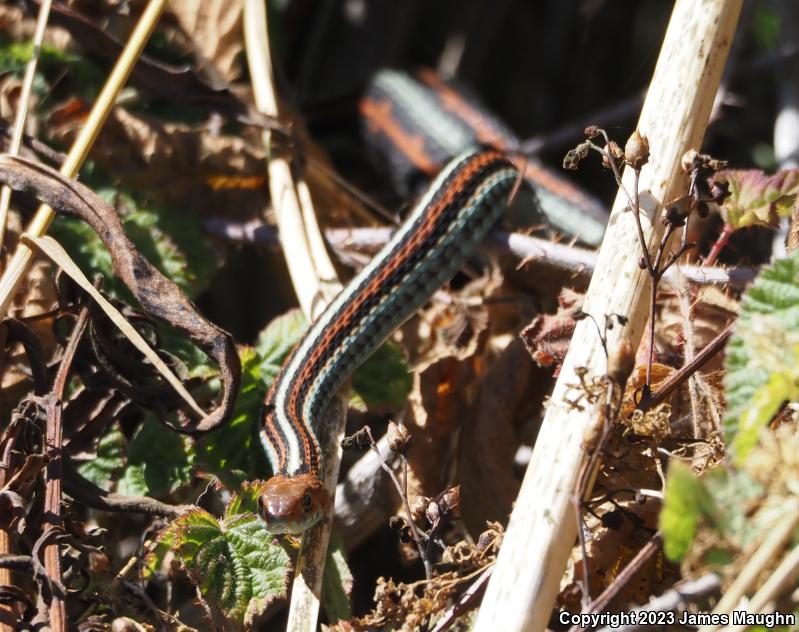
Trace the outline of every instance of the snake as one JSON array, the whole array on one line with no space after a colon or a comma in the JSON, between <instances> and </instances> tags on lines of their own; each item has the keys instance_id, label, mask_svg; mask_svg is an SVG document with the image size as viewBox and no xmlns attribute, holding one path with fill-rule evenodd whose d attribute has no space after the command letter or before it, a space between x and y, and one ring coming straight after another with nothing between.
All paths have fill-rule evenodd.
<instances>
[{"instance_id":1,"label":"snake","mask_svg":"<svg viewBox=\"0 0 799 632\"><path fill-rule=\"evenodd\" d=\"M345 287L310 326L282 366L265 397L260 420L260 439L275 474L258 487L257 513L268 532L279 534L302 534L330 512L332 500L323 480L323 455L315 432L337 392L360 364L457 272L505 211L522 178L518 169L501 150L476 150L459 155L446 165L384 247Z\"/></svg>"}]
</instances>

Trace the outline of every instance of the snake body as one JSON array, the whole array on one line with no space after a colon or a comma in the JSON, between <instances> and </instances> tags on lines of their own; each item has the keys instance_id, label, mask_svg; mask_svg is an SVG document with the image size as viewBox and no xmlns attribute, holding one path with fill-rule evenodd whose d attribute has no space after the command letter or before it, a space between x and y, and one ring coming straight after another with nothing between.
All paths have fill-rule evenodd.
<instances>
[{"instance_id":1,"label":"snake body","mask_svg":"<svg viewBox=\"0 0 799 632\"><path fill-rule=\"evenodd\" d=\"M512 190L519 180L519 171L500 151L469 152L452 160L439 175L405 221L378 255L360 271L311 326L283 366L266 397L262 418L261 439L276 474L259 489L259 514L267 529L274 533L301 533L329 512L330 499L322 480L323 460L314 429L337 391L353 372L397 327L430 298L439 287L453 276L503 213Z\"/></svg>"}]
</instances>

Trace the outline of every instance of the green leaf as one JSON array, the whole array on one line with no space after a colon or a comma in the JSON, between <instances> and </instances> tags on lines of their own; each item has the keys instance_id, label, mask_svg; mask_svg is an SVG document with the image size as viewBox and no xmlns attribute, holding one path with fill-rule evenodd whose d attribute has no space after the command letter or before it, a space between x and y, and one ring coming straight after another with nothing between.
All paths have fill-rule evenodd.
<instances>
[{"instance_id":1,"label":"green leaf","mask_svg":"<svg viewBox=\"0 0 799 632\"><path fill-rule=\"evenodd\" d=\"M240 352L242 367L242 384L231 421L220 429L197 440L196 445L197 460L200 467L216 476L227 486L237 488L245 479L264 478L272 471L258 438L260 412L266 389L261 376L261 360L253 348L243 348Z\"/></svg>"},{"instance_id":2,"label":"green leaf","mask_svg":"<svg viewBox=\"0 0 799 632\"><path fill-rule=\"evenodd\" d=\"M730 196L725 199L721 207L721 212L726 224L737 230L751 225L777 226L780 218L789 216L799 190L799 169L789 169L776 172L770 176L759 170L724 170L717 173L715 177L716 181L726 181L729 185Z\"/></svg>"},{"instance_id":3,"label":"green leaf","mask_svg":"<svg viewBox=\"0 0 799 632\"><path fill-rule=\"evenodd\" d=\"M412 375L409 367L399 347L391 341L387 341L377 349L375 353L353 374L353 389L371 411L395 411L403 407L412 387Z\"/></svg>"},{"instance_id":4,"label":"green leaf","mask_svg":"<svg viewBox=\"0 0 799 632\"><path fill-rule=\"evenodd\" d=\"M173 492L191 481L193 470L194 454L185 438L177 433L168 429L150 417L144 420L128 446L128 466L119 485L119 493L134 495L162 496Z\"/></svg>"},{"instance_id":5,"label":"green leaf","mask_svg":"<svg viewBox=\"0 0 799 632\"><path fill-rule=\"evenodd\" d=\"M260 334L256 343L255 348L260 359L260 366L261 376L268 388L278 374L285 359L301 338L307 327L307 322L301 310L293 309L272 320Z\"/></svg>"},{"instance_id":6,"label":"green leaf","mask_svg":"<svg viewBox=\"0 0 799 632\"><path fill-rule=\"evenodd\" d=\"M121 218L126 232L139 251L160 271L172 280L192 297L207 287L215 267L215 258L207 245L207 240L200 231L198 224L183 214L166 207L149 207L138 200L134 195L106 186L96 186L97 193L107 201L121 211ZM55 221L51 230L53 236L59 240L87 274L100 273L106 277L106 289L125 296L122 285L113 275L110 256L100 238L82 221L60 217ZM102 176L94 173L89 177L91 181L102 180Z\"/></svg>"},{"instance_id":7,"label":"green leaf","mask_svg":"<svg viewBox=\"0 0 799 632\"><path fill-rule=\"evenodd\" d=\"M660 516L660 525L664 538L664 551L670 560L679 561L686 553L695 535L700 521L724 536L719 541L736 541L742 548L762 535L762 527L754 522L748 512L752 505L764 492L763 487L745 471L733 468L719 468L708 473L701 479L694 475L689 466L673 460L669 467L664 499L664 506ZM729 554L721 550L711 550L706 553L706 562L729 560Z\"/></svg>"},{"instance_id":8,"label":"green leaf","mask_svg":"<svg viewBox=\"0 0 799 632\"><path fill-rule=\"evenodd\" d=\"M796 398L796 387L786 381L787 376L779 373L772 373L767 383L759 387L755 392L748 406L739 417L737 430L732 446L737 462L740 463L757 443L761 429L766 427L785 401Z\"/></svg>"},{"instance_id":9,"label":"green leaf","mask_svg":"<svg viewBox=\"0 0 799 632\"><path fill-rule=\"evenodd\" d=\"M711 509L713 500L707 492L701 480L695 476L689 467L677 461L673 461L670 465L666 484L663 508L660 515L660 528L663 534L665 555L672 561L679 561L686 553L696 533L698 524L704 508Z\"/></svg>"},{"instance_id":10,"label":"green leaf","mask_svg":"<svg viewBox=\"0 0 799 632\"><path fill-rule=\"evenodd\" d=\"M116 475L125 465L124 459L125 441L123 433L115 427L100 438L94 458L79 465L78 470L84 477L106 490L110 489L111 484Z\"/></svg>"},{"instance_id":11,"label":"green leaf","mask_svg":"<svg viewBox=\"0 0 799 632\"><path fill-rule=\"evenodd\" d=\"M758 278L742 299L741 312L727 350L725 383L728 405L725 434L737 462L741 462L756 442L759 432L770 420L784 402L799 400L799 290L799 254L795 253L788 258L778 261L763 270Z\"/></svg>"},{"instance_id":12,"label":"green leaf","mask_svg":"<svg viewBox=\"0 0 799 632\"><path fill-rule=\"evenodd\" d=\"M286 597L291 560L285 551L251 514L237 514L218 520L203 509L194 509L177 518L160 537L160 547L148 561L150 568L156 567L159 560L163 559L164 548L170 547L179 558L205 599L221 613L237 625L250 625L254 617L262 613L273 600Z\"/></svg>"},{"instance_id":13,"label":"green leaf","mask_svg":"<svg viewBox=\"0 0 799 632\"><path fill-rule=\"evenodd\" d=\"M703 506L703 514L708 518L708 522L720 533L724 534L726 540L736 541L744 545L751 540L756 539L761 532L759 526L753 523L749 511L754 501L764 493L763 487L744 470L730 467L715 469L702 478L702 482L712 502L710 506Z\"/></svg>"},{"instance_id":14,"label":"green leaf","mask_svg":"<svg viewBox=\"0 0 799 632\"><path fill-rule=\"evenodd\" d=\"M352 618L352 610L350 600L353 584L353 576L346 562L346 553L342 540L334 535L331 539L324 571L322 594L325 608L330 624L340 620L348 620Z\"/></svg>"},{"instance_id":15,"label":"green leaf","mask_svg":"<svg viewBox=\"0 0 799 632\"><path fill-rule=\"evenodd\" d=\"M225 518L231 518L240 514L246 514L257 515L257 501L260 489L260 481L244 482L240 487L238 493L234 494L227 506L225 510Z\"/></svg>"}]
</instances>

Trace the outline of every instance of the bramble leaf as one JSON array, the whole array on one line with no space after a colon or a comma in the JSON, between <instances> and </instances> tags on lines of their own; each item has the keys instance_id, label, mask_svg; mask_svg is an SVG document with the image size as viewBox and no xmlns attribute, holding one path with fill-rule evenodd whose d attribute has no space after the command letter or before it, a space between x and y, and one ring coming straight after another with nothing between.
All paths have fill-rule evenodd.
<instances>
[{"instance_id":1,"label":"bramble leaf","mask_svg":"<svg viewBox=\"0 0 799 632\"><path fill-rule=\"evenodd\" d=\"M363 401L370 410L381 412L386 411L395 411L402 408L412 388L412 375L405 359L399 347L391 341L387 341L377 349L373 355L354 373L352 382L353 390Z\"/></svg>"},{"instance_id":2,"label":"bramble leaf","mask_svg":"<svg viewBox=\"0 0 799 632\"><path fill-rule=\"evenodd\" d=\"M268 388L279 372L284 360L299 341L307 326L307 322L301 310L297 309L292 309L272 320L260 334L256 343L255 348L260 359L260 365L261 377Z\"/></svg>"},{"instance_id":3,"label":"bramble leaf","mask_svg":"<svg viewBox=\"0 0 799 632\"><path fill-rule=\"evenodd\" d=\"M734 334L727 348L725 382L728 406L725 430L728 445L732 448L735 460L740 463L755 444L760 431L786 401L799 401L799 301L799 254L795 254L764 269L754 284L744 295L741 305L741 314L736 324Z\"/></svg>"},{"instance_id":4,"label":"bramble leaf","mask_svg":"<svg viewBox=\"0 0 799 632\"><path fill-rule=\"evenodd\" d=\"M149 416L139 428L128 446L128 465L118 487L120 493L130 495L162 496L173 492L191 481L193 472L194 454L186 438L166 428Z\"/></svg>"},{"instance_id":5,"label":"bramble leaf","mask_svg":"<svg viewBox=\"0 0 799 632\"><path fill-rule=\"evenodd\" d=\"M721 207L721 212L726 224L737 230L751 225L777 226L780 218L789 216L799 190L799 169L787 169L768 176L761 170L724 170L717 173L715 179L720 182L725 180L729 185L730 195L724 201Z\"/></svg>"},{"instance_id":6,"label":"bramble leaf","mask_svg":"<svg viewBox=\"0 0 799 632\"><path fill-rule=\"evenodd\" d=\"M86 478L104 489L108 490L115 474L124 468L125 439L119 428L115 427L100 438L94 458L82 463L78 467L79 472Z\"/></svg>"},{"instance_id":7,"label":"bramble leaf","mask_svg":"<svg viewBox=\"0 0 799 632\"><path fill-rule=\"evenodd\" d=\"M226 485L236 488L246 479L265 478L271 470L258 439L258 430L259 416L266 389L261 376L262 360L251 347L240 349L240 357L242 365L242 383L231 421L215 432L198 439L196 443L197 460L201 468L215 475Z\"/></svg>"},{"instance_id":8,"label":"bramble leaf","mask_svg":"<svg viewBox=\"0 0 799 632\"><path fill-rule=\"evenodd\" d=\"M220 521L204 510L196 508L180 516L160 535L158 548L147 558L150 569L158 567L168 549L174 551L205 599L224 616L239 626L251 624L254 617L262 613L271 602L286 595L290 568L290 557L251 513L228 515Z\"/></svg>"}]
</instances>

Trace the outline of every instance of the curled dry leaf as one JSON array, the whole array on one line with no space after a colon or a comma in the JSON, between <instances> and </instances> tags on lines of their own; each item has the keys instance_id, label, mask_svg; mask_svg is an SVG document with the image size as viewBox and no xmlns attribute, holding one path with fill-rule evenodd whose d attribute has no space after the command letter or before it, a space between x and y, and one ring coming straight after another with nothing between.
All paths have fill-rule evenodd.
<instances>
[{"instance_id":1,"label":"curled dry leaf","mask_svg":"<svg viewBox=\"0 0 799 632\"><path fill-rule=\"evenodd\" d=\"M0 155L0 180L15 190L29 192L59 212L82 219L100 236L110 253L115 271L148 313L168 323L190 339L218 364L223 383L221 399L218 406L195 426L175 428L188 433L207 432L226 422L230 417L239 387L241 370L238 356L231 336L202 317L194 306L174 283L162 275L138 252L128 238L114 209L82 184L65 178L50 168L18 158Z\"/></svg>"},{"instance_id":2,"label":"curled dry leaf","mask_svg":"<svg viewBox=\"0 0 799 632\"><path fill-rule=\"evenodd\" d=\"M243 39L242 24L243 4L242 0L173 0L169 6L171 12L184 32L191 40L195 56L200 62L199 67L213 78L217 78L225 82L229 82L238 77L241 71L241 63L239 56L243 49Z\"/></svg>"},{"instance_id":3,"label":"curled dry leaf","mask_svg":"<svg viewBox=\"0 0 799 632\"><path fill-rule=\"evenodd\" d=\"M547 369L553 369L553 376L557 377L562 363L570 344L576 323L575 316L580 310L583 300L583 295L569 289L564 289L558 297L558 310L556 314L545 314L536 316L530 324L522 330L520 335L534 361L541 367Z\"/></svg>"},{"instance_id":4,"label":"curled dry leaf","mask_svg":"<svg viewBox=\"0 0 799 632\"><path fill-rule=\"evenodd\" d=\"M780 170L771 176L759 170L724 170L717 173L715 178L717 182L728 182L730 194L721 205L721 213L726 224L734 229L738 229L753 225L776 226L780 218L789 216L799 190L799 170L795 169Z\"/></svg>"}]
</instances>

